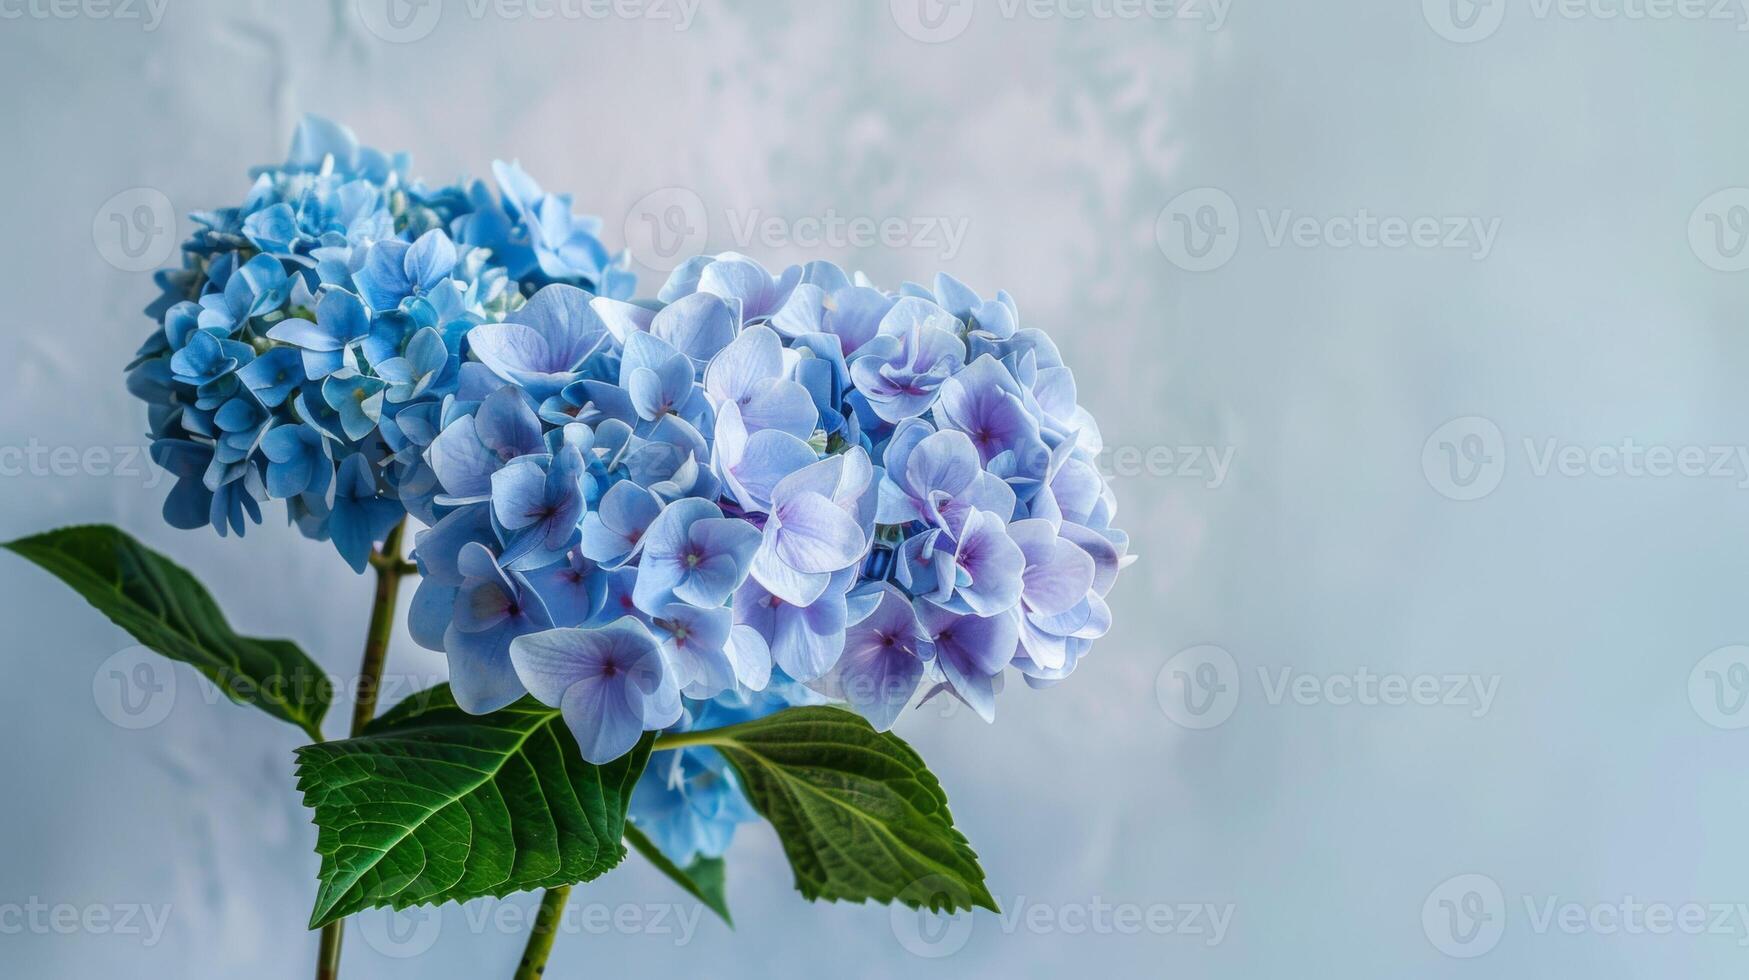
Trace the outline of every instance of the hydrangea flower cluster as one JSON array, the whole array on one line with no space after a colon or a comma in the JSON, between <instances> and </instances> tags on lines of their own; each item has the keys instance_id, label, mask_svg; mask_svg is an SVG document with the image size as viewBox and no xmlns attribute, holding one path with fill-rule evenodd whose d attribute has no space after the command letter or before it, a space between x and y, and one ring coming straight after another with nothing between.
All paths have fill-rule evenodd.
<instances>
[{"instance_id":1,"label":"hydrangea flower cluster","mask_svg":"<svg viewBox=\"0 0 1749 980\"><path fill-rule=\"evenodd\" d=\"M514 164L493 166L496 181L431 189L407 177L407 160L375 153L335 125L307 119L284 166L263 170L243 207L202 215L181 269L160 276L166 295L149 310L161 323L131 369L129 387L149 403L155 459L180 478L164 509L172 525L242 531L265 499L284 499L303 532L331 540L355 569L406 514L421 521L414 554L421 577L408 622L415 641L448 657L453 695L464 710L486 714L530 695L560 712L588 762L616 760L649 731L718 727L800 703L842 702L885 731L916 696L954 696L987 720L1010 667L1034 687L1065 679L1111 623L1104 598L1129 555L1110 489L1094 465L1101 438L1055 345L1002 292L987 300L949 276L887 292L824 261L773 272L734 252L694 258L675 270L653 301L634 301L625 257L610 255L564 195L546 194ZM675 862L722 854L736 824L754 817L733 773L712 749L689 748L653 756L632 798L631 816Z\"/></svg>"},{"instance_id":2,"label":"hydrangea flower cluster","mask_svg":"<svg viewBox=\"0 0 1749 980\"><path fill-rule=\"evenodd\" d=\"M598 222L573 215L569 196L545 193L517 164L494 164L495 188L481 181L432 189L408 176L409 160L361 146L350 131L323 119L305 118L283 166L260 169L242 206L192 215L200 229L184 244L182 268L158 274L162 295L145 311L159 324L129 367L128 389L148 404L153 458L178 479L163 512L172 526L238 532L261 520L261 501L285 499L290 517L306 535L331 542L355 570L365 569L371 549L407 514L434 522L435 484L424 461L425 450L445 424L444 407L461 385L469 330L514 314L528 294L551 283L624 297L634 288L626 257L609 255L597 237Z\"/></svg>"},{"instance_id":3,"label":"hydrangea flower cluster","mask_svg":"<svg viewBox=\"0 0 1749 980\"><path fill-rule=\"evenodd\" d=\"M469 368L425 457L439 484L440 520L416 539L423 579L412 610L414 637L448 655L457 702L486 713L528 694L559 709L589 761L604 762L627 752L645 731L699 726L701 717L766 710L806 698L844 702L884 731L919 690L956 697L990 720L1003 673L1011 666L1035 687L1064 679L1111 623L1104 597L1127 558L1127 536L1112 527L1113 496L1093 463L1100 437L1056 348L1041 331L1021 328L1012 298L983 299L950 276L888 294L824 261L773 274L745 255L696 258L676 270L653 303L622 302L558 284L540 289L519 312L468 331ZM653 760L631 810L678 860L720 850L727 830L750 813L715 753L686 750Z\"/></svg>"}]
</instances>

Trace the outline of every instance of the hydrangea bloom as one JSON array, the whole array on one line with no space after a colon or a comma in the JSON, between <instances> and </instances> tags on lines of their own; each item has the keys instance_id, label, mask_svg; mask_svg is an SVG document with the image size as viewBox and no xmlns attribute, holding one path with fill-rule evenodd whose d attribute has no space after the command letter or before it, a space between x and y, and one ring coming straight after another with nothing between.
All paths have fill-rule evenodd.
<instances>
[{"instance_id":1,"label":"hydrangea bloom","mask_svg":"<svg viewBox=\"0 0 1749 980\"><path fill-rule=\"evenodd\" d=\"M1057 350L1039 330L1023 329L1007 294L986 301L948 276L889 295L825 262L772 274L747 257L728 253L683 264L651 304L588 296L564 284L543 286L518 313L472 326L463 339L471 358L423 457L436 478L433 527L417 536L416 556L425 573L414 606L414 636L448 655L458 701L474 711L497 707L527 693L561 711L590 762L616 759L648 731L725 723L806 699L845 703L884 731L917 695L957 697L988 719L1008 668L1038 687L1064 679L1111 623L1104 597L1127 556L1127 536L1112 527L1114 498L1093 463L1101 442ZM719 854L748 810L733 775L708 748L657 754L634 795L631 814L676 861Z\"/></svg>"},{"instance_id":2,"label":"hydrangea bloom","mask_svg":"<svg viewBox=\"0 0 1749 980\"><path fill-rule=\"evenodd\" d=\"M311 537L332 541L355 570L365 569L370 551L406 513L435 524L436 481L424 455L471 390L489 390L493 359L469 348L467 337L481 324L540 320L544 309L525 300L543 286L583 295L628 296L633 286L624 256L611 256L595 237L593 220L572 216L568 197L546 194L514 164L494 167L497 181L431 188L409 176L409 160L362 147L348 129L310 117L297 127L286 163L259 170L241 206L193 215L199 230L184 244L182 268L158 274L162 295L146 309L158 324L129 367L129 390L147 402L154 457L179 480L166 502L165 517L173 526L243 533L268 499L286 499L290 517ZM542 329L555 348L562 338Z\"/></svg>"}]
</instances>

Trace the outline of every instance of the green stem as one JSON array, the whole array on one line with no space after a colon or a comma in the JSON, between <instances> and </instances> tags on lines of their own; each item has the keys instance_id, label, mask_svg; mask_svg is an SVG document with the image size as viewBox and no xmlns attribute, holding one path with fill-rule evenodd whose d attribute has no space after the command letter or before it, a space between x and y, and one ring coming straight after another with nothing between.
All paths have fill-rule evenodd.
<instances>
[{"instance_id":1,"label":"green stem","mask_svg":"<svg viewBox=\"0 0 1749 980\"><path fill-rule=\"evenodd\" d=\"M350 735L357 737L374 717L381 687L380 681L393 628L400 579L410 571L402 556L404 520L389 532L380 551L370 559L377 573L375 593L357 685ZM342 919L325 925L321 932L316 975L317 980L338 980L344 923Z\"/></svg>"},{"instance_id":2,"label":"green stem","mask_svg":"<svg viewBox=\"0 0 1749 980\"><path fill-rule=\"evenodd\" d=\"M703 745L717 744L722 741L723 728L659 734L653 744L652 751L663 751Z\"/></svg>"},{"instance_id":3,"label":"green stem","mask_svg":"<svg viewBox=\"0 0 1749 980\"><path fill-rule=\"evenodd\" d=\"M390 531L380 552L373 562L377 572L376 591L358 681L357 694L349 734L357 737L374 718L381 687L380 680L393 630L399 584L405 572L402 566L401 543L405 520Z\"/></svg>"},{"instance_id":4,"label":"green stem","mask_svg":"<svg viewBox=\"0 0 1749 980\"><path fill-rule=\"evenodd\" d=\"M535 980L542 977L559 928L559 923L571 889L570 884L547 889L544 894L523 955L513 980Z\"/></svg>"},{"instance_id":5,"label":"green stem","mask_svg":"<svg viewBox=\"0 0 1749 980\"><path fill-rule=\"evenodd\" d=\"M338 975L342 935L342 921L337 921L324 927L321 933L318 958L317 975L318 980L336 980Z\"/></svg>"}]
</instances>

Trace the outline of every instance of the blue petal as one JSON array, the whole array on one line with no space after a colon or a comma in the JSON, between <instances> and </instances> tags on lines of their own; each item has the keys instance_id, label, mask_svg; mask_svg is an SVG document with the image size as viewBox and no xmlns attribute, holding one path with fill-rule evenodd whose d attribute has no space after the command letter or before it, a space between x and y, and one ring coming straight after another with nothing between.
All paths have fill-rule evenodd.
<instances>
[{"instance_id":1,"label":"blue petal","mask_svg":"<svg viewBox=\"0 0 1749 980\"><path fill-rule=\"evenodd\" d=\"M484 398L475 414L477 438L502 460L545 451L540 421L530 406L526 395L512 387L503 387Z\"/></svg>"},{"instance_id":2,"label":"blue petal","mask_svg":"<svg viewBox=\"0 0 1749 980\"><path fill-rule=\"evenodd\" d=\"M923 630L934 646L935 653L964 676L993 676L1007 666L1017 650L1019 635L1018 616L1011 611L991 617L963 615L927 602L918 602L915 607Z\"/></svg>"},{"instance_id":3,"label":"blue petal","mask_svg":"<svg viewBox=\"0 0 1749 980\"><path fill-rule=\"evenodd\" d=\"M495 472L491 478L491 495L494 516L502 527L513 532L537 522L547 505L545 494L546 468L531 457L514 461Z\"/></svg>"},{"instance_id":4,"label":"blue petal","mask_svg":"<svg viewBox=\"0 0 1749 980\"><path fill-rule=\"evenodd\" d=\"M970 582L960 587L957 593L976 614L992 616L1012 608L1019 601L1026 560L1020 548L1006 533L1003 520L981 511L973 511L968 515L956 555L956 562L969 576Z\"/></svg>"},{"instance_id":5,"label":"blue petal","mask_svg":"<svg viewBox=\"0 0 1749 980\"><path fill-rule=\"evenodd\" d=\"M438 503L455 504L486 500L491 494L491 477L500 465L499 457L482 442L476 430L476 422L474 416L463 416L445 428L426 451L426 460L436 474L445 491L439 498Z\"/></svg>"},{"instance_id":6,"label":"blue petal","mask_svg":"<svg viewBox=\"0 0 1749 980\"><path fill-rule=\"evenodd\" d=\"M754 628L743 624L737 624L732 627L729 639L723 649L738 683L749 690L762 691L769 685L772 667L772 657L766 641Z\"/></svg>"},{"instance_id":7,"label":"blue petal","mask_svg":"<svg viewBox=\"0 0 1749 980\"><path fill-rule=\"evenodd\" d=\"M924 674L923 643L910 602L895 587L883 585L878 593L879 602L874 611L848 630L843 653L832 672L819 687L828 694L845 700L878 730L888 731L915 692Z\"/></svg>"},{"instance_id":8,"label":"blue petal","mask_svg":"<svg viewBox=\"0 0 1749 980\"><path fill-rule=\"evenodd\" d=\"M754 553L760 545L761 532L740 518L707 518L696 522L689 528L689 541L694 552L704 556L697 566L674 587L675 595L682 600L700 606L714 606L725 602L746 577Z\"/></svg>"},{"instance_id":9,"label":"blue petal","mask_svg":"<svg viewBox=\"0 0 1749 980\"><path fill-rule=\"evenodd\" d=\"M645 698L629 683L614 683L611 679L594 679L573 684L560 703L561 714L577 742L580 754L593 765L604 765L624 755L634 747L644 732Z\"/></svg>"},{"instance_id":10,"label":"blue petal","mask_svg":"<svg viewBox=\"0 0 1749 980\"><path fill-rule=\"evenodd\" d=\"M406 271L406 256L411 247L408 243L393 239L386 239L373 243L370 247L363 267L353 275L353 283L373 311L379 314L397 309L402 300L408 296L412 286Z\"/></svg>"},{"instance_id":11,"label":"blue petal","mask_svg":"<svg viewBox=\"0 0 1749 980\"><path fill-rule=\"evenodd\" d=\"M404 268L408 282L420 292L427 292L449 276L455 265L456 251L452 242L441 230L433 229L420 236L406 253L404 259Z\"/></svg>"},{"instance_id":12,"label":"blue petal","mask_svg":"<svg viewBox=\"0 0 1749 980\"><path fill-rule=\"evenodd\" d=\"M565 283L543 286L522 308L507 316L507 322L522 324L534 330L545 341L546 359L539 367L531 365L532 369L550 372L573 371L604 345L610 336L607 324L592 308L590 293Z\"/></svg>"},{"instance_id":13,"label":"blue petal","mask_svg":"<svg viewBox=\"0 0 1749 980\"><path fill-rule=\"evenodd\" d=\"M796 382L785 380L775 380L762 385L748 396L741 406L742 418L749 429L757 431L781 431L805 439L815 430L818 414L808 390Z\"/></svg>"},{"instance_id":14,"label":"blue petal","mask_svg":"<svg viewBox=\"0 0 1749 980\"><path fill-rule=\"evenodd\" d=\"M759 325L748 328L712 359L704 374L705 386L715 400L741 402L751 394L758 382L781 378L783 373L783 346L777 334L768 327Z\"/></svg>"},{"instance_id":15,"label":"blue petal","mask_svg":"<svg viewBox=\"0 0 1749 980\"><path fill-rule=\"evenodd\" d=\"M861 558L866 548L865 536L853 517L826 497L808 490L795 494L774 508L773 517L779 524L774 546L776 556L786 564L803 573L829 573L848 566Z\"/></svg>"},{"instance_id":16,"label":"blue petal","mask_svg":"<svg viewBox=\"0 0 1749 980\"><path fill-rule=\"evenodd\" d=\"M541 598L556 626L582 626L599 612L606 597L607 576L589 562L572 560L560 563L524 574L530 585Z\"/></svg>"},{"instance_id":17,"label":"blue petal","mask_svg":"<svg viewBox=\"0 0 1749 980\"><path fill-rule=\"evenodd\" d=\"M761 546L755 555L750 568L750 575L770 592L787 602L804 606L810 604L823 594L831 580L829 573L805 573L797 570L778 557L775 545L776 526L769 522L764 530Z\"/></svg>"},{"instance_id":18,"label":"blue petal","mask_svg":"<svg viewBox=\"0 0 1749 980\"><path fill-rule=\"evenodd\" d=\"M651 323L651 333L702 365L724 348L734 339L738 324L733 309L721 299L707 293L696 293L675 301L657 314Z\"/></svg>"},{"instance_id":19,"label":"blue petal","mask_svg":"<svg viewBox=\"0 0 1749 980\"><path fill-rule=\"evenodd\" d=\"M1066 612L1084 599L1092 589L1096 571L1094 559L1084 550L1072 542L1058 536L1056 529L1043 520L1022 520L1008 526L1009 535L1021 549L1026 561L1022 594L1029 612L1050 616Z\"/></svg>"},{"instance_id":20,"label":"blue petal","mask_svg":"<svg viewBox=\"0 0 1749 980\"><path fill-rule=\"evenodd\" d=\"M468 544L489 544L495 541L491 527L488 508L484 503L460 508L448 514L433 526L418 533L415 540L415 554L424 580L452 587L460 586L464 580L458 559Z\"/></svg>"},{"instance_id":21,"label":"blue petal","mask_svg":"<svg viewBox=\"0 0 1749 980\"><path fill-rule=\"evenodd\" d=\"M441 585L429 579L422 579L416 589L409 608L408 619L409 634L415 642L425 649L442 652L445 633L450 623L457 587Z\"/></svg>"},{"instance_id":22,"label":"blue petal","mask_svg":"<svg viewBox=\"0 0 1749 980\"><path fill-rule=\"evenodd\" d=\"M665 689L671 686L655 640L642 625L629 618L624 618L598 630L557 629L520 637L511 644L510 657L520 678L537 700L557 706L579 744L581 755L593 764L604 764L628 752L642 735L654 702L665 700Z\"/></svg>"},{"instance_id":23,"label":"blue petal","mask_svg":"<svg viewBox=\"0 0 1749 980\"><path fill-rule=\"evenodd\" d=\"M621 563L635 553L641 545L643 536L662 508L660 500L648 491L628 481L622 481L609 488L595 510L586 515L582 526L582 553L593 560L611 565Z\"/></svg>"},{"instance_id":24,"label":"blue petal","mask_svg":"<svg viewBox=\"0 0 1749 980\"><path fill-rule=\"evenodd\" d=\"M459 707L472 714L484 714L507 706L522 697L526 692L510 660L509 649L515 638L515 628L505 623L495 630L477 633L462 632L452 625L445 634L443 644L449 664L451 690Z\"/></svg>"},{"instance_id":25,"label":"blue petal","mask_svg":"<svg viewBox=\"0 0 1749 980\"><path fill-rule=\"evenodd\" d=\"M240 370L239 377L264 405L271 408L280 406L289 395L304 379L300 353L292 348L276 348L265 353Z\"/></svg>"}]
</instances>

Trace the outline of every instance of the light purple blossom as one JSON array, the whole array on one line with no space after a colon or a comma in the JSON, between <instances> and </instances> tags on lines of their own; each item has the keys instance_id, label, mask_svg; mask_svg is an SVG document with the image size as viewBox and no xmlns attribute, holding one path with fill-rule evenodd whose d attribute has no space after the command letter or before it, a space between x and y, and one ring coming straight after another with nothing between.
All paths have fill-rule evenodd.
<instances>
[{"instance_id":1,"label":"light purple blossom","mask_svg":"<svg viewBox=\"0 0 1749 980\"><path fill-rule=\"evenodd\" d=\"M895 423L921 415L933 405L943 382L963 367L966 347L956 334L960 321L929 302L914 298L901 299L882 319L877 336L861 347L858 356L850 363L850 374L858 390L866 397L876 414L886 422Z\"/></svg>"},{"instance_id":2,"label":"light purple blossom","mask_svg":"<svg viewBox=\"0 0 1749 980\"><path fill-rule=\"evenodd\" d=\"M575 738L585 761L603 765L629 752L645 731L669 726L681 715L682 703L671 673L664 667L658 643L644 625L629 617L597 629L560 628L520 636L511 646L509 657L521 682L535 699L558 709Z\"/></svg>"},{"instance_id":3,"label":"light purple blossom","mask_svg":"<svg viewBox=\"0 0 1749 980\"><path fill-rule=\"evenodd\" d=\"M652 523L644 536L634 600L639 610L654 616L674 602L685 602L706 608L724 604L747 576L749 563L760 544L760 533L744 520L723 517L720 508L706 500L687 498L670 503Z\"/></svg>"},{"instance_id":4,"label":"light purple blossom","mask_svg":"<svg viewBox=\"0 0 1749 980\"><path fill-rule=\"evenodd\" d=\"M846 631L842 654L831 673L815 686L831 696L844 700L880 731L889 730L917 689L924 675L929 648L909 600L898 588L885 583L879 586L870 612Z\"/></svg>"},{"instance_id":5,"label":"light purple blossom","mask_svg":"<svg viewBox=\"0 0 1749 980\"><path fill-rule=\"evenodd\" d=\"M772 491L772 505L752 567L752 575L772 594L797 605L809 605L824 593L833 575L860 562L868 550L874 515L873 468L866 453L860 447L804 467L781 480Z\"/></svg>"},{"instance_id":6,"label":"light purple blossom","mask_svg":"<svg viewBox=\"0 0 1749 980\"><path fill-rule=\"evenodd\" d=\"M537 403L560 392L564 387L581 378L580 371L589 358L607 342L610 336L606 323L591 308L589 294L574 286L555 284L544 287L531 298L525 306L499 323L488 323L472 328L467 339L474 354L503 380L521 386Z\"/></svg>"}]
</instances>

